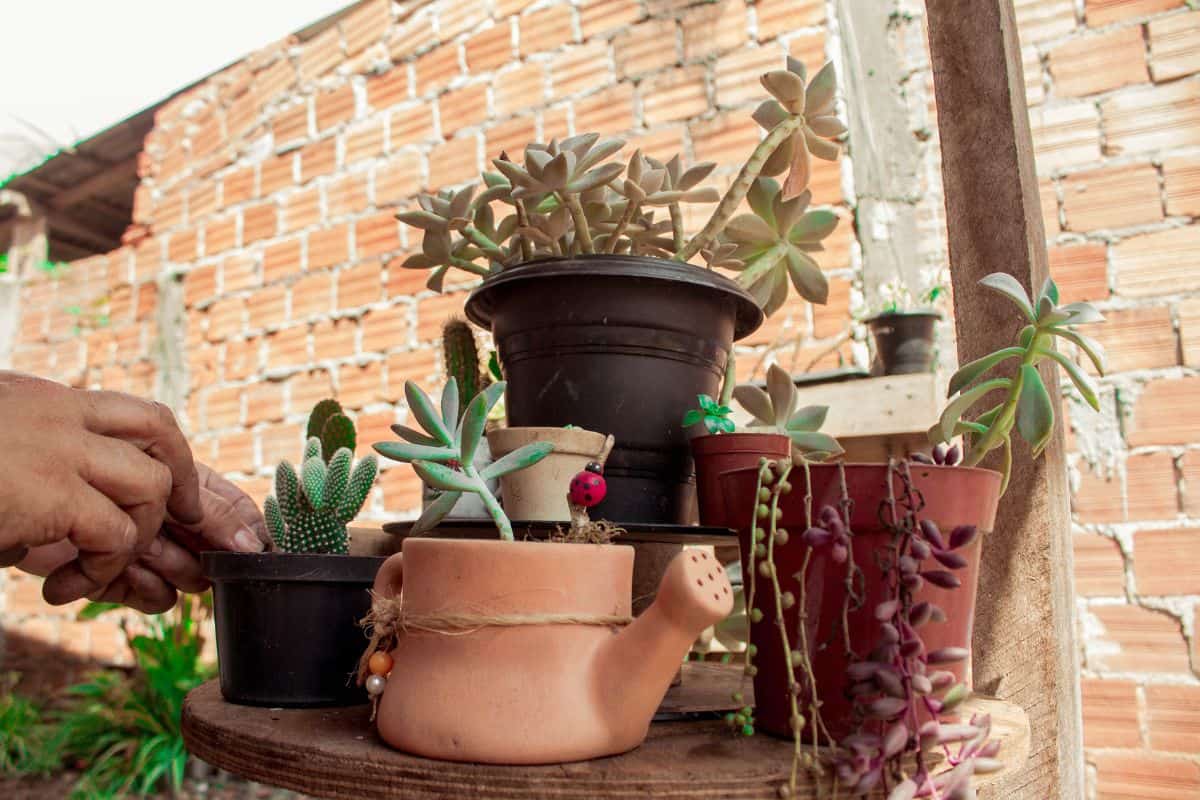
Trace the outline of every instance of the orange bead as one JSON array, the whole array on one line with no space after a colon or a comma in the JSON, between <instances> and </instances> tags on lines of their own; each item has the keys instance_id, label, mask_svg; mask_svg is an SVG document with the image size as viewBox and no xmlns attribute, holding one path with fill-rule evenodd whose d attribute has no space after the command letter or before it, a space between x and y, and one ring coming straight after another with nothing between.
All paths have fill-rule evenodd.
<instances>
[{"instance_id":1,"label":"orange bead","mask_svg":"<svg viewBox=\"0 0 1200 800\"><path fill-rule=\"evenodd\" d=\"M370 672L376 675L385 676L389 674L393 666L393 660L389 653L383 651L379 651L371 655L368 665Z\"/></svg>"}]
</instances>

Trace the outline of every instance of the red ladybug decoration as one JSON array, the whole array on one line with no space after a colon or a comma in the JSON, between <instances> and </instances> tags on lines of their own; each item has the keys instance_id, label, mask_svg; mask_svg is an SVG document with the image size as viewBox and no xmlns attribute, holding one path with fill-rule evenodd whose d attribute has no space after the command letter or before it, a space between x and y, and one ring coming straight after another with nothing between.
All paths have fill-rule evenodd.
<instances>
[{"instance_id":1,"label":"red ladybug decoration","mask_svg":"<svg viewBox=\"0 0 1200 800\"><path fill-rule=\"evenodd\" d=\"M586 466L585 470L577 474L571 481L569 489L569 502L573 505L589 508L594 506L604 500L607 490L606 482L602 474L602 469L598 463L592 462Z\"/></svg>"}]
</instances>

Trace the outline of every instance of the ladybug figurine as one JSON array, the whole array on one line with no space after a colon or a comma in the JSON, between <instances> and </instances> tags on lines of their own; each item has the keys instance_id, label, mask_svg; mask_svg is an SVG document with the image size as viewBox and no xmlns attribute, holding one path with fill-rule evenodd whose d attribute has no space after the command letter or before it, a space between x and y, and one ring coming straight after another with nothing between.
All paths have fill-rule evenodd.
<instances>
[{"instance_id":1,"label":"ladybug figurine","mask_svg":"<svg viewBox=\"0 0 1200 800\"><path fill-rule=\"evenodd\" d=\"M579 472L570 482L568 499L571 505L587 508L593 507L605 499L607 489L607 485L602 473L602 468L598 462L589 462L583 471Z\"/></svg>"}]
</instances>

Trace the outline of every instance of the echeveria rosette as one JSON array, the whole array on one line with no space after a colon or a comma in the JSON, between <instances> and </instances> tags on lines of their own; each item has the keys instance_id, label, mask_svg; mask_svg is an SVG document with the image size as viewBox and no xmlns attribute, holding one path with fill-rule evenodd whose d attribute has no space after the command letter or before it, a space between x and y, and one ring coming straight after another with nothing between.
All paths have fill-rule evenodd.
<instances>
[{"instance_id":1,"label":"echeveria rosette","mask_svg":"<svg viewBox=\"0 0 1200 800\"><path fill-rule=\"evenodd\" d=\"M729 417L733 410L728 405L720 404L705 393L697 396L698 408L687 411L683 418L683 428L689 428L697 424L703 423L709 434L716 435L735 432L735 424Z\"/></svg>"},{"instance_id":2,"label":"echeveria rosette","mask_svg":"<svg viewBox=\"0 0 1200 800\"><path fill-rule=\"evenodd\" d=\"M834 437L820 432L828 412L828 406L809 406L798 408L798 395L795 385L787 371L777 365L773 365L767 370L766 391L752 384L739 385L733 391L733 399L755 418L750 427L769 427L791 439L794 450L810 461L820 461L839 455L844 451Z\"/></svg>"},{"instance_id":3,"label":"echeveria rosette","mask_svg":"<svg viewBox=\"0 0 1200 800\"><path fill-rule=\"evenodd\" d=\"M1103 321L1103 317L1090 303L1078 302L1059 306L1059 289L1049 277L1034 301L1014 277L1005 273L992 273L979 283L1013 303L1029 323L1019 332L1018 343L963 365L950 379L948 394L952 399L928 434L932 443L948 442L957 435L964 435L967 452L964 464L976 467L992 450L1002 449L1002 492L1006 489L1011 472L1013 428L1030 445L1034 457L1039 457L1051 440L1055 422L1054 401L1047 390L1037 366L1048 359L1062 368L1087 404L1099 411L1099 401L1095 385L1074 361L1055 349L1055 339L1070 341L1087 356L1100 376L1105 372L1104 349L1092 339L1074 329L1078 325ZM993 391L1004 391L1004 399L970 421L963 416ZM1013 359L1020 360L1012 377L984 377L995 367Z\"/></svg>"},{"instance_id":4,"label":"echeveria rosette","mask_svg":"<svg viewBox=\"0 0 1200 800\"><path fill-rule=\"evenodd\" d=\"M754 213L740 215L729 222L721 240L737 245L731 256L743 262L737 281L752 295L768 316L776 312L787 301L789 281L803 298L813 303L824 304L828 297L828 280L818 264L808 253L824 250L822 240L829 236L838 224L838 217L829 210L807 210L812 195L808 190L789 200L785 200L780 185L773 178L758 178L746 197Z\"/></svg>"},{"instance_id":5,"label":"echeveria rosette","mask_svg":"<svg viewBox=\"0 0 1200 800\"><path fill-rule=\"evenodd\" d=\"M761 174L771 176L789 171L783 189L785 198L795 197L808 187L811 176L811 156L836 162L840 151L839 145L832 140L842 137L847 131L845 124L836 117L834 108L837 88L836 73L831 62L826 64L805 87L807 75L803 62L789 56L786 70L767 72L761 81L775 99L762 102L752 116L760 126L769 132L790 118L800 117L801 121L794 132L780 143L764 164Z\"/></svg>"}]
</instances>

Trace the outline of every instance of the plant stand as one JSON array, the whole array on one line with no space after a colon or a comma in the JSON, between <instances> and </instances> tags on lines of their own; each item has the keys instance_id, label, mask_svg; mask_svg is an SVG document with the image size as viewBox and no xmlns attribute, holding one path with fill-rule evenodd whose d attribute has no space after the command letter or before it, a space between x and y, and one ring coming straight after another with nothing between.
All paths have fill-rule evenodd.
<instances>
[{"instance_id":1,"label":"plant stand","mask_svg":"<svg viewBox=\"0 0 1200 800\"><path fill-rule=\"evenodd\" d=\"M366 706L343 709L282 710L245 707L224 703L215 680L190 693L183 709L183 731L189 751L205 761L245 778L325 798L413 800L443 800L447 798L487 798L493 800L637 800L696 798L710 800L777 800L777 788L787 780L792 743L763 735L735 739L721 720L654 722L644 745L626 754L596 760L544 766L501 766L433 761L388 749L375 735ZM1009 798L1008 779L1019 780L1029 752L1029 721L1018 706L975 697L965 704L965 713L986 712L993 716L993 736L1001 741L1002 771L976 779L980 798ZM669 694L662 710L692 712L724 708L731 688L740 682L740 667L690 663L684 666L684 687ZM796 800L817 800L817 786L803 783Z\"/></svg>"}]
</instances>

